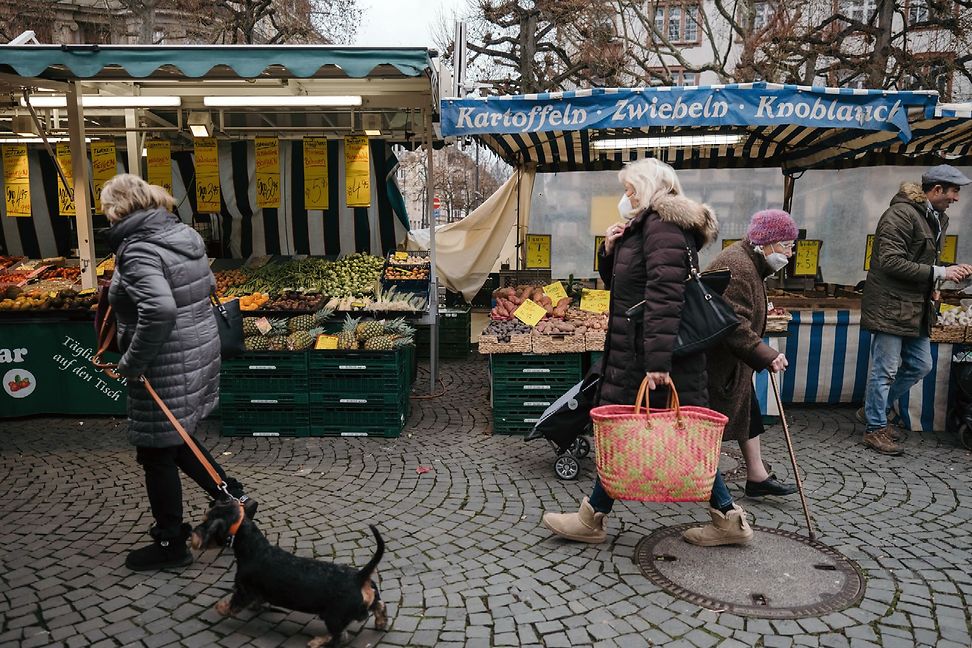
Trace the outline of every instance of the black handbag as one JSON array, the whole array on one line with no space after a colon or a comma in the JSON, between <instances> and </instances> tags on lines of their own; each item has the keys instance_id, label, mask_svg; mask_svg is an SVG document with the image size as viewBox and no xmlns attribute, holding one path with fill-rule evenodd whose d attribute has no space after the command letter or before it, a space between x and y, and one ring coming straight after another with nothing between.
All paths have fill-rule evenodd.
<instances>
[{"instance_id":1,"label":"black handbag","mask_svg":"<svg viewBox=\"0 0 972 648\"><path fill-rule=\"evenodd\" d=\"M226 359L233 358L244 350L243 333L243 320L238 298L224 303L220 301L214 292L209 295L213 307L213 311L219 334L222 358Z\"/></svg>"},{"instance_id":2,"label":"black handbag","mask_svg":"<svg viewBox=\"0 0 972 648\"><path fill-rule=\"evenodd\" d=\"M707 273L700 273L686 235L686 251L689 269L689 275L685 282L680 326L673 351L675 357L695 354L711 347L739 326L740 322L732 307L721 296L732 277L728 269L718 270ZM717 290L715 286L719 286L722 290Z\"/></svg>"}]
</instances>

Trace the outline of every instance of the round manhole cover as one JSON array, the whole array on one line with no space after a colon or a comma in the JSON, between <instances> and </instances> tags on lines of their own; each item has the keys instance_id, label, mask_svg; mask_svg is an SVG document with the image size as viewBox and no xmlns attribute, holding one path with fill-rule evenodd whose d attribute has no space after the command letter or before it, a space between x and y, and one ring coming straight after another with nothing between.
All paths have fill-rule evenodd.
<instances>
[{"instance_id":1,"label":"round manhole cover","mask_svg":"<svg viewBox=\"0 0 972 648\"><path fill-rule=\"evenodd\" d=\"M680 537L683 530L699 525L693 523L664 528L642 539L636 547L635 558L645 576L658 586L675 596L705 608L748 616L775 619L793 619L835 612L857 604L863 596L864 578L857 565L826 545L786 531L753 527L755 534L750 544L745 546L697 547L686 542Z\"/></svg>"}]
</instances>

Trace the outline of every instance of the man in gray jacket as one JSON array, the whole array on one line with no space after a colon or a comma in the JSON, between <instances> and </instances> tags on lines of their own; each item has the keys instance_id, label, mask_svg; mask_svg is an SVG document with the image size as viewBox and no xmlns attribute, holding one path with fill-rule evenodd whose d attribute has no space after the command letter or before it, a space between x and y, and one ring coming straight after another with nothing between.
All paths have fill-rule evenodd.
<instances>
[{"instance_id":1,"label":"man in gray jacket","mask_svg":"<svg viewBox=\"0 0 972 648\"><path fill-rule=\"evenodd\" d=\"M872 333L871 364L863 411L866 427L863 439L865 446L883 454L898 455L902 453L900 433L888 423L888 412L913 386L932 370L932 361L929 335L936 318L937 286L944 281L959 282L972 274L971 265L943 265L940 258L948 225L947 208L959 198L960 188L972 181L956 168L947 164L929 168L922 176L922 184L904 183L879 221L873 244L870 267L865 284L862 305L861 326Z\"/></svg>"}]
</instances>

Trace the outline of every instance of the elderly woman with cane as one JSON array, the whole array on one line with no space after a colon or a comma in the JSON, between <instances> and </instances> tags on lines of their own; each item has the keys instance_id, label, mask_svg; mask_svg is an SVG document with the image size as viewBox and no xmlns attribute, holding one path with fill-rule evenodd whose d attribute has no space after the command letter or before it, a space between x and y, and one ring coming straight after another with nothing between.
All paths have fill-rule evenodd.
<instances>
[{"instance_id":1,"label":"elderly woman with cane","mask_svg":"<svg viewBox=\"0 0 972 648\"><path fill-rule=\"evenodd\" d=\"M621 221L608 229L599 255L599 269L606 286L611 290L609 321L601 385L597 399L599 405L629 405L635 402L640 385L647 379L651 408L666 406L670 383L675 385L682 405L708 406L708 387L705 352L698 352L673 359L689 268L689 255L696 257L699 249L717 238L718 223L709 207L685 198L675 171L665 163L650 158L631 163L618 173L625 190L618 207ZM687 542L707 546L750 542L753 532L742 509L735 504L722 478L717 470L709 504L712 524L685 532ZM590 496L583 499L576 513L544 513L542 524L559 536L572 541L599 543L606 539L605 522L615 502L597 478ZM643 315L628 320L627 311L644 300Z\"/></svg>"},{"instance_id":2,"label":"elderly woman with cane","mask_svg":"<svg viewBox=\"0 0 972 648\"><path fill-rule=\"evenodd\" d=\"M722 296L731 305L741 324L731 333L707 352L710 407L730 417L723 438L737 441L744 457L747 472L746 497L783 496L795 493L797 487L782 483L766 469L761 456L760 436L764 431L761 413L752 382L754 371L782 372L788 365L785 355L763 342L768 305L765 279L784 267L792 255L798 232L796 224L786 211L770 209L754 213L748 228L746 238L722 250L709 266L709 270L729 268L731 279Z\"/></svg>"}]
</instances>

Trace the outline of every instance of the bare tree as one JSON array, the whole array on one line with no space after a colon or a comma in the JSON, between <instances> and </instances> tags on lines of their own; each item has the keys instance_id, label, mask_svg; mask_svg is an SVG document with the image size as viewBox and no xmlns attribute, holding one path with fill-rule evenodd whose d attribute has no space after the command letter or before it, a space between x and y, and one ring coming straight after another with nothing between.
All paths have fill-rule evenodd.
<instances>
[{"instance_id":1,"label":"bare tree","mask_svg":"<svg viewBox=\"0 0 972 648\"><path fill-rule=\"evenodd\" d=\"M474 0L467 46L472 53L470 63L484 62L485 77L480 79L490 84L501 94L527 93L556 90L582 85L610 83L621 68L621 48L616 39L608 4L603 0ZM452 48L447 45L446 56L450 56Z\"/></svg>"},{"instance_id":2,"label":"bare tree","mask_svg":"<svg viewBox=\"0 0 972 648\"><path fill-rule=\"evenodd\" d=\"M972 11L972 0L720 0L685 2L615 0L614 7L619 36L627 54L629 82L678 85L680 75L713 72L721 82L761 80L807 84L816 82L886 89L934 89L947 98L949 89L944 81L957 73L972 81ZM687 53L692 49L702 48L704 55Z\"/></svg>"}]
</instances>

